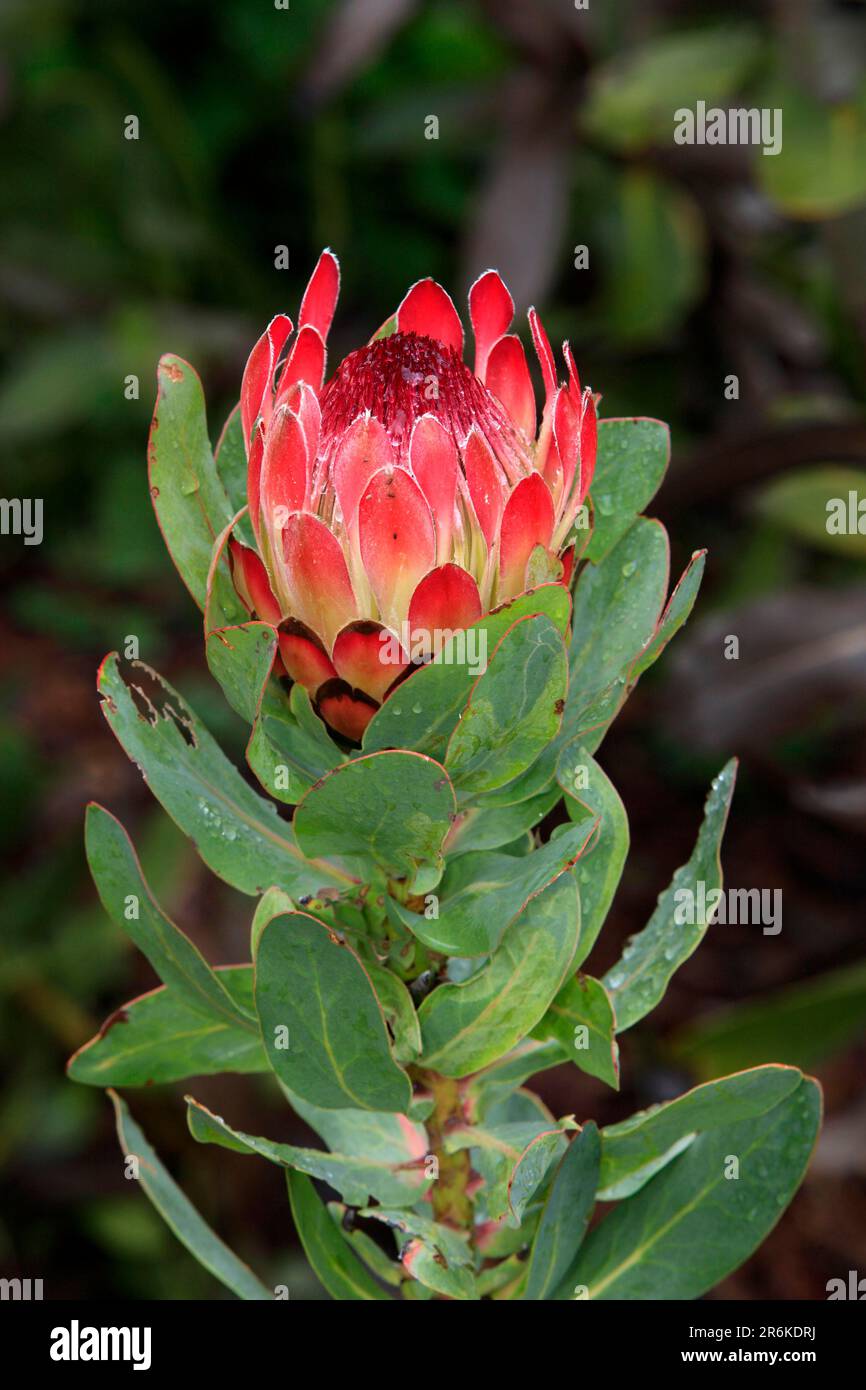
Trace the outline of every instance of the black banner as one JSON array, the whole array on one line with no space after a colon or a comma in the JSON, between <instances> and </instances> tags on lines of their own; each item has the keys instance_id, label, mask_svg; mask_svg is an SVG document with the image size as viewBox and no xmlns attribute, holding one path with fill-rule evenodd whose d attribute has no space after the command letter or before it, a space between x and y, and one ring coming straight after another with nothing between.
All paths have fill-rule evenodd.
<instances>
[{"instance_id":1,"label":"black banner","mask_svg":"<svg viewBox=\"0 0 866 1390\"><path fill-rule=\"evenodd\" d=\"M333 1330L324 1344L314 1340L317 1306L301 1308L288 1300L271 1310L256 1302L163 1302L80 1304L57 1302L5 1302L0 1307L6 1352L20 1365L57 1379L98 1377L100 1372L148 1375L194 1375L198 1384L204 1376L260 1373L269 1367L291 1377L299 1352L306 1360L312 1346L321 1345L323 1372L331 1376L335 1364L358 1364L362 1334L370 1332L369 1312L319 1303L320 1314ZM515 1325L513 1305L504 1326L493 1311L490 1327L501 1346L513 1346L513 1337L554 1326L569 1338L559 1358L564 1364L605 1361L618 1372L664 1373L676 1367L761 1366L772 1369L794 1365L818 1370L823 1377L848 1366L857 1353L864 1329L863 1311L853 1299L816 1303L701 1302L697 1303L598 1303L576 1307L561 1324L536 1323L532 1314ZM475 1337L486 1361L493 1345L474 1323ZM468 1363L468 1343L461 1335L459 1360L464 1371ZM379 1323L380 1311L374 1313L377 1332L400 1324ZM429 1306L423 1336L431 1336Z\"/></svg>"}]
</instances>

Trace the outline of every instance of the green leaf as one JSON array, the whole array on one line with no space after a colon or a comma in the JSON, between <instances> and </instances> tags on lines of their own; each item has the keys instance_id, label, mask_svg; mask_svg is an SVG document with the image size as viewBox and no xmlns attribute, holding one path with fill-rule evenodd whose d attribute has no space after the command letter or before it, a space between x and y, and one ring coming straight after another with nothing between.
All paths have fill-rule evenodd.
<instances>
[{"instance_id":1,"label":"green leaf","mask_svg":"<svg viewBox=\"0 0 866 1390\"><path fill-rule=\"evenodd\" d=\"M148 1198L177 1238L210 1273L239 1297L246 1300L271 1300L273 1295L252 1272L219 1238L203 1219L171 1177L133 1119L124 1101L113 1090L109 1092L115 1112L118 1139L125 1158L135 1155L138 1159L138 1180Z\"/></svg>"},{"instance_id":2,"label":"green leaf","mask_svg":"<svg viewBox=\"0 0 866 1390\"><path fill-rule=\"evenodd\" d=\"M788 215L798 219L823 220L835 217L860 207L866 199L866 83L861 79L849 99L822 102L801 82L776 82L762 94L761 105L784 111L784 128L781 148L777 154L767 157L757 152L753 162L754 170L765 194Z\"/></svg>"},{"instance_id":3,"label":"green leaf","mask_svg":"<svg viewBox=\"0 0 866 1390\"><path fill-rule=\"evenodd\" d=\"M160 528L173 560L183 580L200 607L204 609L208 574L215 539L232 517L230 505L216 471L207 434L203 391L195 371L181 358L168 354L159 361L158 392L148 450L150 489Z\"/></svg>"},{"instance_id":4,"label":"green leaf","mask_svg":"<svg viewBox=\"0 0 866 1390\"><path fill-rule=\"evenodd\" d=\"M707 900L722 884L720 848L736 780L736 760L731 760L713 780L705 805L704 819L691 858L676 871L668 887L659 897L657 905L646 927L630 939L620 960L607 972L602 981L611 996L617 1020L617 1031L621 1033L648 1014L661 999L673 974L694 951L704 936L714 905Z\"/></svg>"},{"instance_id":5,"label":"green leaf","mask_svg":"<svg viewBox=\"0 0 866 1390\"><path fill-rule=\"evenodd\" d=\"M104 715L125 751L141 768L152 791L175 822L192 839L200 855L217 876L246 893L255 895L274 885L296 895L315 893L324 886L344 887L349 879L334 866L305 860L294 841L292 828L280 819L274 806L254 792L176 691L140 661L129 664L129 683L121 674L118 657L113 653L102 665L98 685Z\"/></svg>"},{"instance_id":6,"label":"green leaf","mask_svg":"<svg viewBox=\"0 0 866 1390\"><path fill-rule=\"evenodd\" d=\"M258 1030L251 1031L248 1024L236 1023L205 1014L173 989L163 987L132 1000L109 1017L98 1035L75 1053L67 1066L70 1079L92 1086L135 1086L166 1083L199 1075L263 1072L269 1070ZM216 972L241 1014L252 1007L252 967L243 965L218 968Z\"/></svg>"},{"instance_id":7,"label":"green leaf","mask_svg":"<svg viewBox=\"0 0 866 1390\"><path fill-rule=\"evenodd\" d=\"M629 684L634 684L641 675L658 660L667 645L688 620L694 606L703 577L706 559L706 550L694 552L687 567L673 591L652 637L632 667L629 676Z\"/></svg>"},{"instance_id":8,"label":"green leaf","mask_svg":"<svg viewBox=\"0 0 866 1390\"><path fill-rule=\"evenodd\" d=\"M301 684L295 682L289 693L289 708L297 730L293 740L296 761L306 775L318 780L345 761L345 757L330 736L327 727L314 709L309 694ZM266 711L261 711L261 717L265 719L265 732L269 732ZM275 739L277 746L282 747L281 740Z\"/></svg>"},{"instance_id":9,"label":"green leaf","mask_svg":"<svg viewBox=\"0 0 866 1390\"><path fill-rule=\"evenodd\" d=\"M451 1126L444 1138L444 1146L447 1153L470 1149L472 1168L484 1181L476 1197L476 1221L498 1222L509 1213L510 1184L522 1156L537 1139L553 1134L561 1136L561 1129L552 1130L553 1121L547 1112L528 1105L526 1093L516 1092L495 1108L490 1121L483 1124L469 1123ZM513 1217L508 1216L509 1229L513 1231L516 1227ZM490 1256L486 1237L484 1247L485 1258ZM533 1187L527 1192L527 1200L535 1192ZM521 1246L526 1240L519 1240L512 1245Z\"/></svg>"},{"instance_id":10,"label":"green leaf","mask_svg":"<svg viewBox=\"0 0 866 1390\"><path fill-rule=\"evenodd\" d=\"M407 1165L425 1156L429 1150L429 1141L424 1126L408 1119L406 1115L353 1109L328 1110L305 1101L281 1082L281 1088L295 1111L322 1139L334 1151L382 1164Z\"/></svg>"},{"instance_id":11,"label":"green leaf","mask_svg":"<svg viewBox=\"0 0 866 1390\"><path fill-rule=\"evenodd\" d=\"M252 728L246 751L247 761L265 790L284 803L296 805L317 780L345 760L325 731L325 726L312 709L307 691L296 683L289 694L272 673L278 645L276 630L267 623L251 622L213 630L207 637L206 651L209 668L222 687L230 704Z\"/></svg>"},{"instance_id":12,"label":"green leaf","mask_svg":"<svg viewBox=\"0 0 866 1390\"><path fill-rule=\"evenodd\" d=\"M355 1252L364 1265L378 1278L395 1287L399 1287L404 1279L403 1270L398 1261L382 1250L368 1234L351 1223L352 1214L344 1203L328 1202L328 1210L335 1227L346 1242Z\"/></svg>"},{"instance_id":13,"label":"green leaf","mask_svg":"<svg viewBox=\"0 0 866 1390\"><path fill-rule=\"evenodd\" d=\"M268 922L276 916L286 912L292 912L297 905L292 897L283 890L278 888L268 888L258 901L253 917L250 934L250 951L254 960L261 934Z\"/></svg>"},{"instance_id":14,"label":"green leaf","mask_svg":"<svg viewBox=\"0 0 866 1390\"><path fill-rule=\"evenodd\" d=\"M266 1053L274 1073L301 1097L325 1109L355 1108L406 1113L412 1097L409 1079L392 1057L384 1016L368 975L352 948L309 914L299 912L277 916L265 926L259 938L255 963L255 997Z\"/></svg>"},{"instance_id":15,"label":"green leaf","mask_svg":"<svg viewBox=\"0 0 866 1390\"><path fill-rule=\"evenodd\" d=\"M866 1031L866 963L857 963L787 988L712 1012L674 1034L669 1053L678 1065L686 1066L702 1080L730 1070L754 1066L774 1060L797 1067L811 1067L840 1051Z\"/></svg>"},{"instance_id":16,"label":"green leaf","mask_svg":"<svg viewBox=\"0 0 866 1390\"><path fill-rule=\"evenodd\" d=\"M458 634L447 643L438 657L412 674L384 703L367 726L363 740L364 753L397 747L421 752L439 760L444 759L449 739L467 702L474 683L485 667L488 657L508 629L521 617L541 613L550 618L561 634L565 635L571 615L571 599L568 591L562 584L548 584L519 596Z\"/></svg>"},{"instance_id":17,"label":"green leaf","mask_svg":"<svg viewBox=\"0 0 866 1390\"><path fill-rule=\"evenodd\" d=\"M600 288L589 306L589 323L597 330L603 328L608 342L622 353L668 343L705 290L707 246L702 209L682 181L674 182L659 176L648 165L626 165L607 178L605 199ZM606 494L593 491L593 501L597 504ZM595 519L597 525L599 512L596 504Z\"/></svg>"},{"instance_id":18,"label":"green leaf","mask_svg":"<svg viewBox=\"0 0 866 1390\"><path fill-rule=\"evenodd\" d=\"M748 1258L774 1226L802 1180L820 1123L820 1089L814 1081L805 1078L794 1092L767 1113L706 1132L634 1196L621 1204L588 1236L556 1296L563 1300L578 1296L594 1299L651 1300L682 1300L698 1298ZM738 1177L734 1178L733 1158L737 1161Z\"/></svg>"},{"instance_id":19,"label":"green leaf","mask_svg":"<svg viewBox=\"0 0 866 1390\"><path fill-rule=\"evenodd\" d=\"M487 955L498 946L505 933L532 900L577 861L592 832L592 827L565 827L549 841L522 858L502 853L466 853L449 863L439 889L438 918L422 916L393 901L388 904L390 911L430 949L449 955L468 957Z\"/></svg>"},{"instance_id":20,"label":"green leaf","mask_svg":"<svg viewBox=\"0 0 866 1390\"><path fill-rule=\"evenodd\" d=\"M670 454L669 428L661 421L644 418L602 420L599 425L597 462L591 490L594 511L593 532L585 553L586 558L596 564L605 557L625 534L658 490L667 468ZM575 615L575 635L580 642L587 634L579 626Z\"/></svg>"},{"instance_id":21,"label":"green leaf","mask_svg":"<svg viewBox=\"0 0 866 1390\"><path fill-rule=\"evenodd\" d=\"M206 580L204 608L204 629L206 636L212 632L234 626L242 626L248 622L249 614L234 585L229 552L229 545L240 518L232 517L215 538L212 549L209 569Z\"/></svg>"},{"instance_id":22,"label":"green leaf","mask_svg":"<svg viewBox=\"0 0 866 1390\"><path fill-rule=\"evenodd\" d=\"M638 1112L620 1123L602 1129L602 1159L598 1195L601 1200L614 1201L629 1197L694 1140L698 1133L734 1122L755 1118L772 1109L800 1085L802 1074L798 1069L771 1065L715 1080L692 1090L672 1101Z\"/></svg>"},{"instance_id":23,"label":"green leaf","mask_svg":"<svg viewBox=\"0 0 866 1390\"><path fill-rule=\"evenodd\" d=\"M417 1012L408 988L398 976L383 966L368 964L367 969L376 994L392 1034L394 1055L398 1062L405 1063L414 1061L421 1053L421 1035Z\"/></svg>"},{"instance_id":24,"label":"green leaf","mask_svg":"<svg viewBox=\"0 0 866 1390\"><path fill-rule=\"evenodd\" d=\"M308 855L366 856L392 876L412 876L419 866L440 863L442 844L457 808L449 776L440 764L415 752L395 751L362 756L335 769L308 793L295 811L294 825L299 844Z\"/></svg>"},{"instance_id":25,"label":"green leaf","mask_svg":"<svg viewBox=\"0 0 866 1390\"><path fill-rule=\"evenodd\" d=\"M509 1285L513 1289L525 1280L525 1264L519 1253L514 1253L494 1264L487 1265L476 1277L476 1284L479 1294L483 1297L489 1295L495 1298L522 1297L518 1292L504 1292Z\"/></svg>"},{"instance_id":26,"label":"green leaf","mask_svg":"<svg viewBox=\"0 0 866 1390\"><path fill-rule=\"evenodd\" d=\"M670 145L674 132L675 112L678 107L693 107L700 98L710 106L723 103L736 92L752 69L760 51L759 37L751 28L728 21L724 24L708 25L675 32L656 32L646 41L617 49L617 56L593 69L582 114L583 127L600 141L616 150L634 152L656 143Z\"/></svg>"},{"instance_id":27,"label":"green leaf","mask_svg":"<svg viewBox=\"0 0 866 1390\"><path fill-rule=\"evenodd\" d=\"M418 1281L409 1279L407 1282L405 1279L401 1286L401 1296L404 1301L431 1301L434 1297L434 1291Z\"/></svg>"},{"instance_id":28,"label":"green leaf","mask_svg":"<svg viewBox=\"0 0 866 1390\"><path fill-rule=\"evenodd\" d=\"M221 686L230 705L247 724L252 724L256 716L265 683L270 677L277 648L277 634L272 626L262 622L252 621L240 625L216 629L207 635L205 647L207 663L211 673Z\"/></svg>"},{"instance_id":29,"label":"green leaf","mask_svg":"<svg viewBox=\"0 0 866 1390\"><path fill-rule=\"evenodd\" d=\"M447 1076L462 1077L480 1069L511 1049L539 1021L558 990L576 950L579 933L579 896L571 874L564 874L530 902L520 917L508 930L487 965L466 983L440 985L424 1000L419 1011L422 1032L424 1065Z\"/></svg>"},{"instance_id":30,"label":"green leaf","mask_svg":"<svg viewBox=\"0 0 866 1390\"><path fill-rule=\"evenodd\" d=\"M598 1130L590 1120L571 1141L551 1183L527 1262L526 1281L522 1297L527 1301L550 1300L580 1248L594 1204L598 1181L601 1146Z\"/></svg>"},{"instance_id":31,"label":"green leaf","mask_svg":"<svg viewBox=\"0 0 866 1390\"><path fill-rule=\"evenodd\" d=\"M539 824L560 798L559 788L510 806L498 807L474 807L459 813L445 846L446 855L453 857L463 853L497 849L511 844Z\"/></svg>"},{"instance_id":32,"label":"green leaf","mask_svg":"<svg viewBox=\"0 0 866 1390\"><path fill-rule=\"evenodd\" d=\"M403 1236L421 1241L433 1251L438 1252L450 1267L463 1268L471 1266L473 1257L468 1241L468 1235L416 1212L377 1207L364 1209L358 1214L363 1218L379 1221L393 1230L399 1241Z\"/></svg>"},{"instance_id":33,"label":"green leaf","mask_svg":"<svg viewBox=\"0 0 866 1390\"><path fill-rule=\"evenodd\" d=\"M540 1133L531 1141L520 1155L511 1175L508 1186L508 1200L513 1220L519 1225L527 1207L540 1188L551 1169L563 1155L568 1146L568 1138L561 1128L557 1128Z\"/></svg>"},{"instance_id":34,"label":"green leaf","mask_svg":"<svg viewBox=\"0 0 866 1390\"><path fill-rule=\"evenodd\" d=\"M318 1197L312 1182L306 1175L289 1170L286 1175L292 1214L297 1232L314 1273L332 1298L339 1301L390 1301L389 1296L374 1280L337 1231L327 1209Z\"/></svg>"},{"instance_id":35,"label":"green leaf","mask_svg":"<svg viewBox=\"0 0 866 1390\"><path fill-rule=\"evenodd\" d=\"M133 845L119 821L99 805L92 803L87 808L85 836L87 858L102 904L114 923L129 936L147 958L161 980L192 1007L214 1019L242 1025L257 1035L258 1029L253 1010L246 1013L238 1007L218 974L208 964L196 946L161 910L144 878Z\"/></svg>"},{"instance_id":36,"label":"green leaf","mask_svg":"<svg viewBox=\"0 0 866 1390\"><path fill-rule=\"evenodd\" d=\"M556 735L560 727L568 680L568 660L561 635L549 618L542 614L518 620L506 633L494 651L489 664L472 689L466 708L449 741L445 763L456 789L464 794L488 791L512 780L527 768Z\"/></svg>"},{"instance_id":37,"label":"green leaf","mask_svg":"<svg viewBox=\"0 0 866 1390\"><path fill-rule=\"evenodd\" d=\"M315 782L345 761L344 756L329 737L322 722L313 710L306 690L296 682L288 696L277 680L272 677L263 688L246 754L248 763L265 789L278 799L291 805L300 802Z\"/></svg>"},{"instance_id":38,"label":"green leaf","mask_svg":"<svg viewBox=\"0 0 866 1390\"><path fill-rule=\"evenodd\" d=\"M542 1043L532 1038L525 1038L512 1050L482 1070L467 1083L467 1093L471 1097L479 1120L486 1120L490 1112L507 1096L526 1079L562 1063L562 1057L559 1045L553 1041Z\"/></svg>"},{"instance_id":39,"label":"green leaf","mask_svg":"<svg viewBox=\"0 0 866 1390\"><path fill-rule=\"evenodd\" d=\"M191 1134L199 1142L216 1144L239 1153L258 1155L279 1166L290 1168L327 1183L339 1193L350 1206L365 1206L372 1198L386 1205L413 1204L422 1199L429 1186L422 1167L401 1170L397 1164L377 1162L348 1155L298 1147L247 1134L234 1128L191 1097L187 1095L187 1116Z\"/></svg>"},{"instance_id":40,"label":"green leaf","mask_svg":"<svg viewBox=\"0 0 866 1390\"><path fill-rule=\"evenodd\" d=\"M540 1040L556 1039L564 1056L586 1073L602 1080L615 1089L619 1090L619 1050L615 1039L616 1019L610 997L603 984L590 976L578 974L564 985L533 1032L533 1036Z\"/></svg>"},{"instance_id":41,"label":"green leaf","mask_svg":"<svg viewBox=\"0 0 866 1390\"><path fill-rule=\"evenodd\" d=\"M240 408L238 404L227 418L214 452L216 470L228 499L230 513L235 516L247 506L248 465L244 445ZM252 524L246 512L235 525L235 530L240 540L251 548L256 548Z\"/></svg>"},{"instance_id":42,"label":"green leaf","mask_svg":"<svg viewBox=\"0 0 866 1390\"><path fill-rule=\"evenodd\" d=\"M247 763L268 793L285 804L296 805L316 781L345 761L344 755L329 737L324 724L313 709L307 691L297 682L288 691L272 672L265 672L249 716L252 728L246 751Z\"/></svg>"},{"instance_id":43,"label":"green leaf","mask_svg":"<svg viewBox=\"0 0 866 1390\"><path fill-rule=\"evenodd\" d=\"M835 465L822 465L785 473L762 487L755 497L756 511L784 532L832 554L866 558L866 499L866 470Z\"/></svg>"},{"instance_id":44,"label":"green leaf","mask_svg":"<svg viewBox=\"0 0 866 1390\"><path fill-rule=\"evenodd\" d=\"M581 571L574 594L574 627L570 653L571 681L569 692L569 709L580 709L619 677L625 677L655 632L666 599L669 574L669 542L664 528L659 522L642 517L630 522L627 530L597 563L590 564Z\"/></svg>"},{"instance_id":45,"label":"green leaf","mask_svg":"<svg viewBox=\"0 0 866 1390\"><path fill-rule=\"evenodd\" d=\"M585 747L578 741L563 749L557 765L557 780L564 793L569 818L576 824L590 826L594 821L599 825L596 836L582 857L576 873L580 889L582 922L579 964L587 958L605 921L622 874L629 847L629 826L624 806L613 784Z\"/></svg>"},{"instance_id":46,"label":"green leaf","mask_svg":"<svg viewBox=\"0 0 866 1390\"><path fill-rule=\"evenodd\" d=\"M462 1266L450 1266L443 1262L441 1254L421 1239L411 1238L401 1252L401 1262L411 1277L429 1289L450 1299L465 1300L476 1300L480 1297L472 1271Z\"/></svg>"},{"instance_id":47,"label":"green leaf","mask_svg":"<svg viewBox=\"0 0 866 1390\"><path fill-rule=\"evenodd\" d=\"M570 670L569 690L560 733L523 775L485 797L485 805L514 803L539 794L554 780L558 757L571 742L582 741L591 753L600 745L606 731L631 690L630 674L644 648L653 639L667 591L669 564L668 538L660 523L638 517L610 552L597 564L586 564L579 574L575 590L573 629L569 658Z\"/></svg>"}]
</instances>

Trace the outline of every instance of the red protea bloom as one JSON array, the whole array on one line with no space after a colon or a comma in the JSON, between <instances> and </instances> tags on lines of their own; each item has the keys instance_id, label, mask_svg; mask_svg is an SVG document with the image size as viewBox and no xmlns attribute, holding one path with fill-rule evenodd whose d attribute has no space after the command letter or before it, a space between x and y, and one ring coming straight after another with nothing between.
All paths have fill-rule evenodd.
<instances>
[{"instance_id":1,"label":"red protea bloom","mask_svg":"<svg viewBox=\"0 0 866 1390\"><path fill-rule=\"evenodd\" d=\"M339 269L335 256L324 251L304 295L296 335L279 374L276 368L294 327L283 314L274 318L250 355L243 379L240 410L248 455L248 502L259 553L232 542L234 583L251 613L279 625L281 657L290 676L306 686L324 719L348 738L358 739L380 703L411 664L429 657L447 637L545 577L569 578L572 550L567 539L592 479L596 449L596 413L592 392L581 389L570 348L564 345L568 382L559 386L551 346L534 309L528 317L546 394L540 425L524 348L510 331L514 304L498 273L489 270L471 286L469 308L475 339L474 372L463 361L464 328L448 294L430 278L414 284L381 334L346 358L325 385L326 341L339 293Z\"/></svg>"}]
</instances>

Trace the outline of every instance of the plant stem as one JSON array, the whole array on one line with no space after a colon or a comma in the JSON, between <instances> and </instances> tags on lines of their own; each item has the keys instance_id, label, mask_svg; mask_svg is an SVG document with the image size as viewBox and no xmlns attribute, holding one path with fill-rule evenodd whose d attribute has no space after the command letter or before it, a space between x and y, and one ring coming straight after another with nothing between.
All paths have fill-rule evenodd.
<instances>
[{"instance_id":1,"label":"plant stem","mask_svg":"<svg viewBox=\"0 0 866 1390\"><path fill-rule=\"evenodd\" d=\"M444 1077L435 1072L419 1068L414 1070L416 1079L421 1087L433 1096L434 1109L426 1123L432 1152L438 1162L438 1176L430 1194L436 1220L462 1230L471 1230L473 1219L472 1203L467 1191L470 1174L470 1157L467 1148L450 1154L445 1151L445 1139L449 1130L456 1123L465 1124L460 1083L455 1079Z\"/></svg>"}]
</instances>

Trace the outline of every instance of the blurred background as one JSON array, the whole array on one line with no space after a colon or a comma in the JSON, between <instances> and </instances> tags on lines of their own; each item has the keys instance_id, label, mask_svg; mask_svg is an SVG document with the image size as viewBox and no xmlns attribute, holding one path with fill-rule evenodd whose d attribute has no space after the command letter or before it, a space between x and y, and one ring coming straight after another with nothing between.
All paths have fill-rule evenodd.
<instances>
[{"instance_id":1,"label":"blurred background","mask_svg":"<svg viewBox=\"0 0 866 1390\"><path fill-rule=\"evenodd\" d=\"M828 1126L805 1186L763 1249L712 1297L824 1299L826 1280L866 1268L866 954L862 903L866 894L866 534L827 535L826 499L866 496L866 5L856 0L679 3L675 0L464 0L171 0L2 0L0 75L0 430L4 496L44 498L43 545L0 537L5 604L0 637L2 851L0 1273L45 1279L45 1298L222 1297L124 1177L105 1097L64 1080L64 1061L120 1002L153 986L151 969L102 914L83 862L82 805L95 796L127 824L160 900L216 964L246 957L251 902L213 879L153 800L98 715L94 671L103 654L136 633L143 657L175 683L238 760L244 733L204 667L199 619L162 546L147 497L144 451L159 353L173 349L194 363L204 380L213 438L233 404L249 347L276 310L292 313L321 246L331 245L343 261L343 296L331 340L331 363L368 338L418 277L437 276L460 304L478 272L497 265L522 309L537 303L554 342L570 337L584 379L603 394L603 414L654 414L672 423L673 466L653 510L671 529L674 576L699 545L711 552L698 612L624 710L601 754L632 819L632 857L591 971L605 970L691 848L708 780L734 751L743 763L723 855L728 886L783 889L783 931L719 925L676 977L661 1008L623 1039L623 1091L617 1096L569 1066L547 1074L537 1087L556 1111L610 1122L712 1075L773 1059L814 1068L825 1086ZM291 1283L292 1297L321 1297L296 1248L279 1171L189 1139L178 1085L128 1094L135 1116L202 1212L267 1280ZM674 144L673 110L696 103L783 108L783 151ZM194 1093L247 1130L291 1141L308 1138L261 1078L197 1081ZM724 637L739 637L739 660L724 660ZM289 270L274 268L277 246L289 247ZM127 116L138 117L139 139L123 138Z\"/></svg>"}]
</instances>

